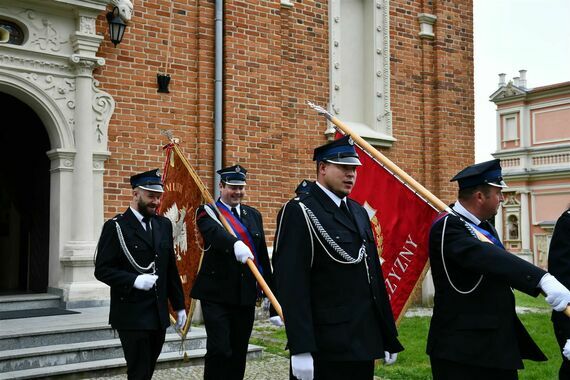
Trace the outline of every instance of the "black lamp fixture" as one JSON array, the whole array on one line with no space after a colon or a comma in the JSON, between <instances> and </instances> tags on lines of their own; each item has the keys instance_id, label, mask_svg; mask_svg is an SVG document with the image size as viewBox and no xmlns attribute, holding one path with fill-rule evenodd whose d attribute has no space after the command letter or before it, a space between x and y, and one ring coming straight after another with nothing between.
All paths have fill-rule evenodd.
<instances>
[{"instance_id":1,"label":"black lamp fixture","mask_svg":"<svg viewBox=\"0 0 570 380\"><path fill-rule=\"evenodd\" d=\"M107 13L106 16L109 26L109 33L111 42L113 43L115 47L122 41L127 24L125 23L119 15L119 9L115 6L112 11Z\"/></svg>"}]
</instances>

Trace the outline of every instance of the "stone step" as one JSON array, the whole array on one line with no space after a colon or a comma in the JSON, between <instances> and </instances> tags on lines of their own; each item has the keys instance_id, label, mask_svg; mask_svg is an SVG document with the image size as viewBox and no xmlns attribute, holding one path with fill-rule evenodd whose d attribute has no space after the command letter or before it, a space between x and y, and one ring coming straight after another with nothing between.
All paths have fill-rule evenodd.
<instances>
[{"instance_id":1,"label":"stone step","mask_svg":"<svg viewBox=\"0 0 570 380\"><path fill-rule=\"evenodd\" d=\"M116 339L89 341L84 342L42 346L19 349L0 351L0 372L10 372L20 370L24 370L79 363L90 361L97 361L107 359L119 358L123 356L120 340ZM184 349L191 350L205 348L206 340L206 334L203 332L196 332L189 335L184 343ZM181 338L176 334L167 334L163 350L164 353L181 351Z\"/></svg>"},{"instance_id":2,"label":"stone step","mask_svg":"<svg viewBox=\"0 0 570 380\"><path fill-rule=\"evenodd\" d=\"M63 380L68 379L78 379L87 377L91 378L95 377L112 375L120 373L126 373L126 363L123 357L117 358L62 365L9 372L0 373L0 380L15 379L13 380L28 379L35 379L39 378L48 380L53 379ZM157 369L161 368L197 365L202 364L206 350L202 347L201 349L187 350L183 353L178 351L174 352L163 352L158 359ZM258 346L249 345L248 350L248 360L257 359L261 358L262 354L262 348Z\"/></svg>"},{"instance_id":3,"label":"stone step","mask_svg":"<svg viewBox=\"0 0 570 380\"><path fill-rule=\"evenodd\" d=\"M28 294L8 295L0 297L0 312L32 309L51 308L57 308L61 307L61 300L60 296L44 293L37 294Z\"/></svg>"},{"instance_id":4,"label":"stone step","mask_svg":"<svg viewBox=\"0 0 570 380\"><path fill-rule=\"evenodd\" d=\"M47 346L61 344L76 343L90 341L105 340L117 338L119 337L107 323L96 323L77 327L63 328L52 328L46 327L46 330L36 331L33 329L23 332L2 332L0 335L0 351L5 350L12 350L43 346ZM29 321L22 318L21 323L25 324Z\"/></svg>"}]
</instances>

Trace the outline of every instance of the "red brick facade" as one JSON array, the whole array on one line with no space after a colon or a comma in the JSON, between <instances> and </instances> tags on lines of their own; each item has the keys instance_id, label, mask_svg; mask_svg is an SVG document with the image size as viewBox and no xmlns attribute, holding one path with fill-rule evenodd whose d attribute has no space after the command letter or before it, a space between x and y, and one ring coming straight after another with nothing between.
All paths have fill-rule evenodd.
<instances>
[{"instance_id":1,"label":"red brick facade","mask_svg":"<svg viewBox=\"0 0 570 380\"><path fill-rule=\"evenodd\" d=\"M296 185L303 178L315 179L315 166L312 160L312 148L325 142L326 121L305 105L307 100L326 106L329 100L329 9L325 1L296 0L291 8L282 7L278 1L248 1L226 0L224 11L224 165L239 163L248 169L248 203L260 209L264 216L268 235L272 237L278 208L291 196ZM99 53L107 63L95 72L103 89L115 98L116 106L109 128L109 148L111 155L105 166L105 216L109 217L123 210L129 201L128 177L131 173L163 165L162 145L168 142L159 129L171 129L181 140L181 148L208 187L213 191L214 151L214 74L215 2L200 0L177 0L170 2L148 0L135 2L134 15L126 31L124 41L115 48L106 38ZM474 161L473 24L472 0L423 2L390 0L391 107L393 112L393 135L397 140L391 148L383 148L382 152L447 203L455 198L455 186L448 181L458 170ZM418 16L421 12L438 16L434 26L435 40L420 38ZM157 93L156 76L158 72L171 74L170 94ZM101 15L97 29L103 31L107 25Z\"/></svg>"}]
</instances>

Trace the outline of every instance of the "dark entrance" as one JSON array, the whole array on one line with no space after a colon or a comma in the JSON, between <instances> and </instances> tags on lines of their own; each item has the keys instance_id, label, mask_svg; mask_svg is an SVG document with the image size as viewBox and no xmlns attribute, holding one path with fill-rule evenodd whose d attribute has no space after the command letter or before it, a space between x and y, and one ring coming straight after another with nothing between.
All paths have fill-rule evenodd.
<instances>
[{"instance_id":1,"label":"dark entrance","mask_svg":"<svg viewBox=\"0 0 570 380\"><path fill-rule=\"evenodd\" d=\"M0 109L4 119L0 124L0 142L2 146L0 150L2 178L0 186L0 256L2 260L0 267L0 294L28 292L46 292L48 283L49 237L50 161L46 154L50 147L49 139L43 123L31 108L16 98L0 92ZM16 122L7 122L8 118Z\"/></svg>"}]
</instances>

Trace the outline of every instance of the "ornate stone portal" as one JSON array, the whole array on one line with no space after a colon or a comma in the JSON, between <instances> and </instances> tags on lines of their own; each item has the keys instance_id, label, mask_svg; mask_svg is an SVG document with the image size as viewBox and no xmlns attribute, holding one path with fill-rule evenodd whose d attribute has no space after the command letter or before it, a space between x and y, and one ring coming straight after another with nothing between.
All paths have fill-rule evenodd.
<instances>
[{"instance_id":1,"label":"ornate stone portal","mask_svg":"<svg viewBox=\"0 0 570 380\"><path fill-rule=\"evenodd\" d=\"M15 24L24 35L19 44L11 43L0 44L0 91L11 95L30 106L43 122L50 140L51 150L46 153L51 161L50 188L49 272L48 291L62 294L64 302L70 307L92 305L107 301L107 287L96 281L93 275L93 260L97 238L103 219L103 179L104 163L110 155L107 148L107 131L109 121L114 109L114 101L110 95L98 89L98 83L93 78L93 70L106 62L96 54L103 37L96 34L95 18L105 10L109 0L68 1L60 0L45 0L41 2L24 0L4 0L0 6L0 20Z\"/></svg>"}]
</instances>

